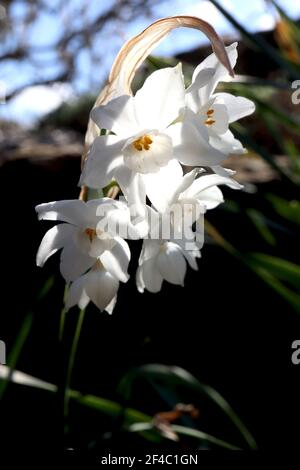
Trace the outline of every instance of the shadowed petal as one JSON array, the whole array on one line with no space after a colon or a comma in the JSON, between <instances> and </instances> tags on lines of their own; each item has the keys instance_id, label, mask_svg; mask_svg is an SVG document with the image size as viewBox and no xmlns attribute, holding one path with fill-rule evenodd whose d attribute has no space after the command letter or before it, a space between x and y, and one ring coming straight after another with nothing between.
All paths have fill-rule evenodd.
<instances>
[{"instance_id":1,"label":"shadowed petal","mask_svg":"<svg viewBox=\"0 0 300 470\"><path fill-rule=\"evenodd\" d=\"M68 200L56 201L42 204L38 205L35 209L38 215L38 220L57 220L80 226L85 224L86 216L86 210L85 203L80 200L76 199L74 200Z\"/></svg>"},{"instance_id":2,"label":"shadowed petal","mask_svg":"<svg viewBox=\"0 0 300 470\"><path fill-rule=\"evenodd\" d=\"M182 251L178 246L168 241L165 245L165 249L161 250L157 257L157 267L163 278L172 284L181 285L183 286L187 267Z\"/></svg>"},{"instance_id":3,"label":"shadowed petal","mask_svg":"<svg viewBox=\"0 0 300 470\"><path fill-rule=\"evenodd\" d=\"M180 110L184 107L185 99L185 92L181 64L178 64L176 67L160 69L152 73L146 80L142 88L138 90L134 98L137 118L141 128L148 129L154 129L163 130L168 126L179 116Z\"/></svg>"},{"instance_id":4,"label":"shadowed petal","mask_svg":"<svg viewBox=\"0 0 300 470\"><path fill-rule=\"evenodd\" d=\"M105 187L112 181L119 166L123 164L122 149L125 140L121 140L117 137L112 135L107 136L101 136L96 138L89 152L83 168L80 180L79 185L85 185L91 188L99 189Z\"/></svg>"},{"instance_id":5,"label":"shadowed petal","mask_svg":"<svg viewBox=\"0 0 300 470\"><path fill-rule=\"evenodd\" d=\"M182 168L177 160L173 159L166 166L161 168L157 173L150 173L142 175L145 185L147 195L150 200L155 207L159 212L164 212L169 202L171 196L177 186L180 182L183 174Z\"/></svg>"},{"instance_id":6,"label":"shadowed petal","mask_svg":"<svg viewBox=\"0 0 300 470\"><path fill-rule=\"evenodd\" d=\"M60 270L62 275L67 282L73 281L87 271L94 263L95 259L81 252L77 247L74 242L72 242L65 246L61 254Z\"/></svg>"},{"instance_id":7,"label":"shadowed petal","mask_svg":"<svg viewBox=\"0 0 300 470\"><path fill-rule=\"evenodd\" d=\"M84 309L88 304L90 299L89 298L86 293L84 289L86 280L86 275L83 275L74 281L69 288L67 295L65 306L67 310L68 310L73 307L73 306L78 305L80 309Z\"/></svg>"},{"instance_id":8,"label":"shadowed petal","mask_svg":"<svg viewBox=\"0 0 300 470\"><path fill-rule=\"evenodd\" d=\"M239 183L231 178L226 177L215 174L205 175L201 176L195 180L190 187L185 192L183 196L193 198L198 198L202 200L202 193L212 187L220 185L226 185L233 189L240 189L243 187Z\"/></svg>"},{"instance_id":9,"label":"shadowed petal","mask_svg":"<svg viewBox=\"0 0 300 470\"><path fill-rule=\"evenodd\" d=\"M129 247L126 241L119 237L115 237L115 244L111 250L107 250L100 256L100 260L103 265L105 269L118 279L123 282L127 282L129 278L128 272L127 272L130 259L130 252Z\"/></svg>"},{"instance_id":10,"label":"shadowed petal","mask_svg":"<svg viewBox=\"0 0 300 470\"><path fill-rule=\"evenodd\" d=\"M108 272L102 269L100 270L93 270L89 272L86 276L85 290L88 296L93 303L102 311L106 309L106 307L111 307L111 302L115 297L117 293L119 286L119 281Z\"/></svg>"},{"instance_id":11,"label":"shadowed petal","mask_svg":"<svg viewBox=\"0 0 300 470\"><path fill-rule=\"evenodd\" d=\"M156 265L157 258L156 257L149 259L142 264L138 269L137 274L137 287L139 292L143 292L145 288L149 291L153 293L159 292L161 289L163 278Z\"/></svg>"},{"instance_id":12,"label":"shadowed petal","mask_svg":"<svg viewBox=\"0 0 300 470\"><path fill-rule=\"evenodd\" d=\"M247 151L242 145L240 141L236 139L230 130L227 131L227 132L221 135L216 134L212 136L210 136L210 142L213 147L221 152L234 154L242 154L247 152Z\"/></svg>"},{"instance_id":13,"label":"shadowed petal","mask_svg":"<svg viewBox=\"0 0 300 470\"><path fill-rule=\"evenodd\" d=\"M215 68L207 68L199 71L194 81L186 90L186 104L193 112L197 113L200 109L205 103L201 101L201 96L200 89L206 85L211 80L215 73Z\"/></svg>"},{"instance_id":14,"label":"shadowed petal","mask_svg":"<svg viewBox=\"0 0 300 470\"><path fill-rule=\"evenodd\" d=\"M204 69L209 68L215 68L215 73L212 78L207 85L201 88L200 93L200 98L202 103L206 102L214 91L217 85L220 81L224 81L229 80L230 76L226 68L223 66L214 53L213 53L197 66L193 74L192 81L193 82L195 81L198 74ZM237 52L237 41L226 48L226 49L232 69L235 65L237 60L238 53Z\"/></svg>"},{"instance_id":15,"label":"shadowed petal","mask_svg":"<svg viewBox=\"0 0 300 470\"><path fill-rule=\"evenodd\" d=\"M226 155L221 152L210 145L209 138L205 125L201 121L193 112L187 109L185 115L184 121L181 123L177 123L169 127L167 130L172 139L174 147L174 157L184 165L197 166L208 166L215 165L225 159Z\"/></svg>"},{"instance_id":16,"label":"shadowed petal","mask_svg":"<svg viewBox=\"0 0 300 470\"><path fill-rule=\"evenodd\" d=\"M246 98L242 97L237 97L228 93L217 93L217 100L218 102L222 101L227 108L229 120L229 124L251 114L255 111L255 106L254 102Z\"/></svg>"},{"instance_id":17,"label":"shadowed petal","mask_svg":"<svg viewBox=\"0 0 300 470\"><path fill-rule=\"evenodd\" d=\"M57 251L64 247L64 246L72 241L76 229L72 225L66 224L60 224L51 228L45 235L42 240L37 253L36 262L38 266L42 267L49 257L53 255Z\"/></svg>"},{"instance_id":18,"label":"shadowed petal","mask_svg":"<svg viewBox=\"0 0 300 470\"><path fill-rule=\"evenodd\" d=\"M108 104L96 107L91 111L91 119L97 124L100 129L105 129L114 132L117 136L126 138L138 132L138 125L136 120L134 104L134 99L128 95L122 95L108 102Z\"/></svg>"}]
</instances>

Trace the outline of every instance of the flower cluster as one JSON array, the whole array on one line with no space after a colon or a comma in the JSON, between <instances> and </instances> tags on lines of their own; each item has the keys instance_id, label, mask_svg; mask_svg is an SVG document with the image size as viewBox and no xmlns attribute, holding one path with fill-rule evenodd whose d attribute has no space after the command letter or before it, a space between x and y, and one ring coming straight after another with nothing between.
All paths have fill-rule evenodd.
<instances>
[{"instance_id":1,"label":"flower cluster","mask_svg":"<svg viewBox=\"0 0 300 470\"><path fill-rule=\"evenodd\" d=\"M144 239L137 270L136 279L138 291L159 292L163 280L183 286L187 265L196 270L204 238L204 213L222 203L223 197L218 185L226 185L233 189L242 188L232 177L233 173L220 165L229 154L242 154L245 150L229 129L229 124L254 112L254 105L249 99L215 91L219 82L229 80L229 74L213 53L195 69L190 87L185 89L181 65L156 71L149 76L142 87L134 96L122 95L92 110L91 117L99 129L99 135L90 147L80 179L80 184L97 190L105 188L113 181L123 193L123 197L116 200L105 197L98 199L61 201L38 205L36 209L40 219L57 220L62 222L49 230L43 238L37 254L37 264L41 267L51 255L61 249L60 272L70 285L66 301L67 309L77 304L82 309L91 301L101 310L113 311L120 282L127 282L130 251L128 244L125 240ZM232 69L237 61L237 43L226 48Z\"/></svg>"}]
</instances>

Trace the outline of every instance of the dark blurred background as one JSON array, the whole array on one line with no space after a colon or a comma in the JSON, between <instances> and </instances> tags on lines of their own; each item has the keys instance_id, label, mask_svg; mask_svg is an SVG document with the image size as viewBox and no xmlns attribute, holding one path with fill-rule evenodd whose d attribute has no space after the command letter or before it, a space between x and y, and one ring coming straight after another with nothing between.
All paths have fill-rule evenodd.
<instances>
[{"instance_id":1,"label":"dark blurred background","mask_svg":"<svg viewBox=\"0 0 300 470\"><path fill-rule=\"evenodd\" d=\"M238 0L210 1L155 1L124 0L105 2L30 0L2 1L0 5L0 181L2 221L1 239L2 295L0 322L0 337L7 345L7 367L0 366L0 424L3 447L35 449L69 449L64 452L88 452L100 456L109 449L172 450L217 449L232 446L243 449L298 448L299 436L293 425L299 418L300 367L291 363L292 342L300 337L300 262L299 239L300 209L299 195L300 181L300 105L291 99L300 76L300 5L292 1L278 2L258 0L247 3ZM220 89L255 100L257 109L255 114L233 126L233 131L248 149L246 156L230 156L224 165L237 171L236 178L245 185L240 193L224 189L225 203L207 214L206 239L198 272L188 271L184 289L166 283L159 294L139 294L135 289L134 274L141 243L132 243L131 280L120 288L119 299L113 315L101 314L91 304L87 309L76 353L67 412L63 410L63 385L79 313L75 307L66 316L63 340L59 342L59 330L65 285L58 272L58 254L42 269L35 267L35 255L42 236L51 224L37 222L34 207L41 202L77 198L80 159L89 112L118 50L125 40L141 30L154 20L172 14L192 14L210 21L228 44L239 40L239 55L236 81L222 85ZM158 68L182 62L187 78L191 77L193 67L210 54L210 47L200 33L181 30L174 33L146 60L134 83L139 86L147 74ZM177 413L178 403L191 404L198 412Z\"/></svg>"}]
</instances>

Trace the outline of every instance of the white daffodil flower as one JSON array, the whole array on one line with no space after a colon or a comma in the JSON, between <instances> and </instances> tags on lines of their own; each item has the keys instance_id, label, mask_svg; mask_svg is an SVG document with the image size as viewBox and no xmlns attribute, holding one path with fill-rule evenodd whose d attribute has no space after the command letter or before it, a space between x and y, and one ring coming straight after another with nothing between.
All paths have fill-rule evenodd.
<instances>
[{"instance_id":1,"label":"white daffodil flower","mask_svg":"<svg viewBox=\"0 0 300 470\"><path fill-rule=\"evenodd\" d=\"M40 220L52 220L64 222L51 228L43 238L37 253L37 266L43 266L47 259L61 248L60 272L67 282L74 281L94 265L98 258L106 270L122 282L127 282L128 278L127 270L130 258L130 251L127 243L121 238L102 230L103 221L107 213L119 210L120 203L108 198L96 200L91 200L86 203L80 200L69 200L54 202L38 205L36 209Z\"/></svg>"},{"instance_id":2,"label":"white daffodil flower","mask_svg":"<svg viewBox=\"0 0 300 470\"><path fill-rule=\"evenodd\" d=\"M157 186L151 191L151 199L154 206L158 212L162 214L169 213L173 206L180 204L181 206L188 205L204 208L204 211L217 207L224 200L221 190L217 187L220 185L225 185L233 189L240 189L243 187L238 182L227 176L217 174L206 174L198 176L203 171L200 169L195 169L183 176L183 172L181 168L174 176L172 180L161 180Z\"/></svg>"},{"instance_id":3,"label":"white daffodil flower","mask_svg":"<svg viewBox=\"0 0 300 470\"><path fill-rule=\"evenodd\" d=\"M191 86L186 91L186 108L184 119L182 123L177 123L172 129L175 135L177 132L176 127L181 127L181 133L186 136L190 133L190 138L196 134L209 141L212 146L224 154L241 154L246 152L239 140L236 140L229 128L229 125L237 120L253 113L255 109L254 103L249 99L242 97L237 97L228 93L215 93L215 89L220 81L228 81L232 79L225 68L218 60L215 54L210 54L201 64L197 66L193 74ZM226 48L232 68L235 66L237 59L237 43L234 43ZM215 164L207 160L201 165L213 167ZM185 151L185 142L182 142L180 151ZM196 142L195 137L192 141Z\"/></svg>"},{"instance_id":4,"label":"white daffodil flower","mask_svg":"<svg viewBox=\"0 0 300 470\"><path fill-rule=\"evenodd\" d=\"M196 258L200 258L200 250L204 242L204 214L206 210L213 209L223 202L223 194L217 186L223 184L235 189L241 189L241 185L233 179L215 174L201 176L196 178L200 169L195 169L183 176L179 174L176 180L169 181L162 185L153 197L153 201L157 211L148 207L151 220L150 226L155 237L161 236L161 239L148 239L144 240L136 277L138 291L143 292L145 288L151 292L159 292L164 279L173 284L183 285L186 272L186 261L194 270L198 269ZM164 240L164 229L168 234L170 240ZM197 222L194 231L192 225Z\"/></svg>"},{"instance_id":5,"label":"white daffodil flower","mask_svg":"<svg viewBox=\"0 0 300 470\"><path fill-rule=\"evenodd\" d=\"M193 269L197 269L196 258L200 257L200 251L204 242L204 211L214 208L223 202L223 194L217 186L223 184L235 189L240 189L241 185L230 178L214 174L195 177L200 173L198 168L184 175L178 175L177 179L165 183L156 194L154 203L157 210L147 208L152 222L148 223L151 228L150 239L144 240L137 273L137 286L139 291L143 292L145 288L152 292L160 291L163 279L175 284L183 285L186 269L186 260ZM195 221L197 225L193 228Z\"/></svg>"},{"instance_id":6,"label":"white daffodil flower","mask_svg":"<svg viewBox=\"0 0 300 470\"><path fill-rule=\"evenodd\" d=\"M73 306L78 305L80 309L84 309L91 300L101 311L105 310L111 314L114 308L116 302L119 285L119 280L109 271L105 269L103 264L98 259L90 271L87 273L82 275L71 284L67 294L66 303L66 309L68 310Z\"/></svg>"},{"instance_id":7,"label":"white daffodil flower","mask_svg":"<svg viewBox=\"0 0 300 470\"><path fill-rule=\"evenodd\" d=\"M136 281L139 292L144 292L145 288L150 292L155 293L161 290L163 279L173 284L183 286L187 267L187 261L194 270L198 269L196 258L200 257L200 250L195 246L194 250L185 251L182 247L175 243L169 241L155 240L144 240L141 255L139 261L139 267L136 276Z\"/></svg>"},{"instance_id":8,"label":"white daffodil flower","mask_svg":"<svg viewBox=\"0 0 300 470\"><path fill-rule=\"evenodd\" d=\"M163 175L164 178L171 179L180 171L180 163L187 165L199 165L209 161L212 165L216 165L224 158L223 154L209 145L207 134L183 135L182 129L173 124L179 116L185 105L185 92L181 64L173 68L167 68L156 71L149 76L142 87L134 97L123 95L110 101L107 105L97 107L92 111L91 116L100 129L110 130L110 134L96 138L87 157L81 178L79 182L93 188L105 187L113 178L117 181L130 204L140 201L142 206L153 185L157 176Z\"/></svg>"}]
</instances>

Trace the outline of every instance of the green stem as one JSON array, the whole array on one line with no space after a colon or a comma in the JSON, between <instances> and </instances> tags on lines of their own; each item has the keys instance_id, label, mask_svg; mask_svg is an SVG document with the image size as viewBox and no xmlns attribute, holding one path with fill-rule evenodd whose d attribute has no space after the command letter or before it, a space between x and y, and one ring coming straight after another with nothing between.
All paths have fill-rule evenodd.
<instances>
[{"instance_id":1,"label":"green stem","mask_svg":"<svg viewBox=\"0 0 300 470\"><path fill-rule=\"evenodd\" d=\"M61 311L60 319L59 330L59 341L61 342L63 338L64 329L65 325L66 316L67 310L66 312L65 306Z\"/></svg>"},{"instance_id":2,"label":"green stem","mask_svg":"<svg viewBox=\"0 0 300 470\"><path fill-rule=\"evenodd\" d=\"M66 311L65 304L66 298L68 291L68 285L67 283L64 290L64 294L63 299L64 305L61 311L59 327L59 341L61 342L63 338L65 324L67 309Z\"/></svg>"},{"instance_id":3,"label":"green stem","mask_svg":"<svg viewBox=\"0 0 300 470\"><path fill-rule=\"evenodd\" d=\"M39 292L38 292L36 305L34 305L33 310L27 313L24 319L20 329L16 338L13 343L8 356L7 364L10 368L9 376L0 383L0 401L5 393L10 381L13 372L16 367L25 344L31 331L32 325L34 320L34 316L38 315L39 312L38 307L40 308L40 303L47 295L53 286L54 282L54 278L50 277L44 284Z\"/></svg>"},{"instance_id":4,"label":"green stem","mask_svg":"<svg viewBox=\"0 0 300 470\"><path fill-rule=\"evenodd\" d=\"M75 332L72 344L68 363L66 379L64 389L64 414L65 418L68 414L69 408L69 394L70 386L72 375L75 359L82 327L83 322L85 313L85 309L82 309L79 314Z\"/></svg>"}]
</instances>

